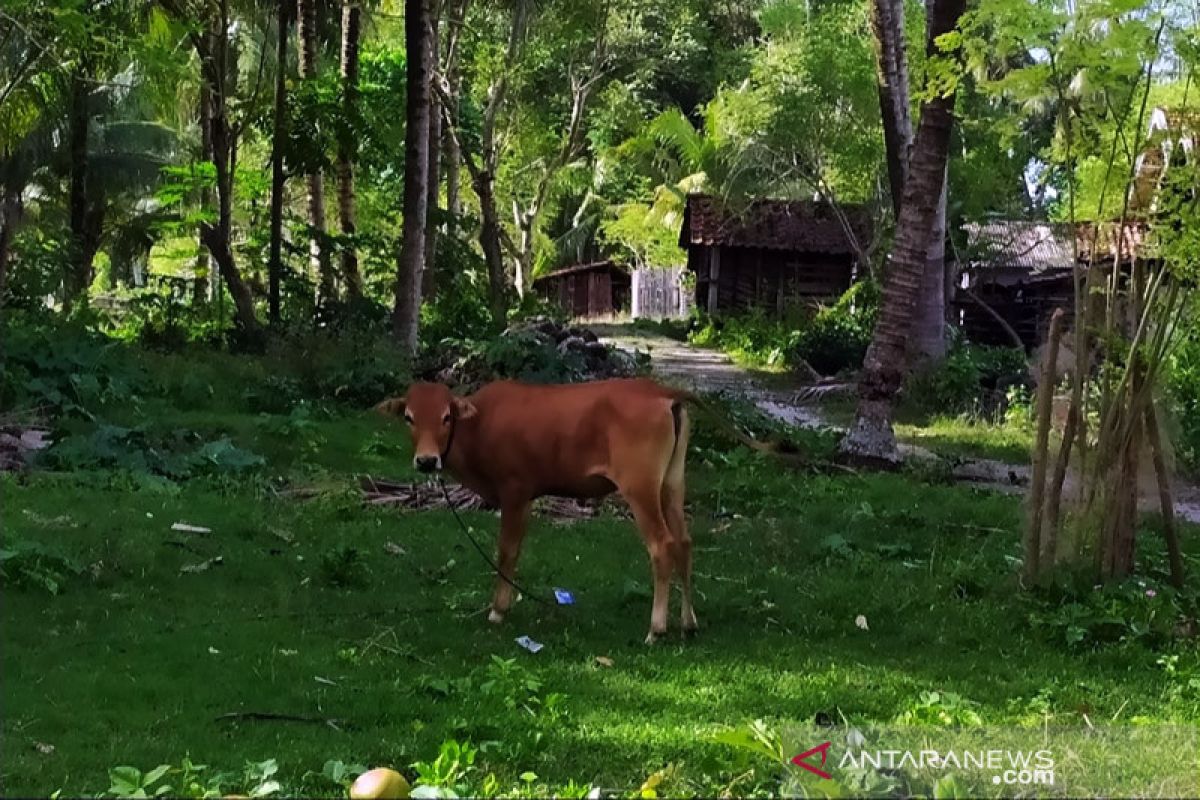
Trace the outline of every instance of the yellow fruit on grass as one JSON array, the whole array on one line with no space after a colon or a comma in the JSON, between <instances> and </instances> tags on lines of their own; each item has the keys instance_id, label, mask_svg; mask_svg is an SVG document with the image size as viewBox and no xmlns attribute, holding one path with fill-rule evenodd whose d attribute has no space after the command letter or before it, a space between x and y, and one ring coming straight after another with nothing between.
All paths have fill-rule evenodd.
<instances>
[{"instance_id":1,"label":"yellow fruit on grass","mask_svg":"<svg viewBox=\"0 0 1200 800\"><path fill-rule=\"evenodd\" d=\"M354 800L398 800L410 797L410 786L403 776L394 770L386 768L376 768L368 771L359 776L350 788L350 797Z\"/></svg>"}]
</instances>

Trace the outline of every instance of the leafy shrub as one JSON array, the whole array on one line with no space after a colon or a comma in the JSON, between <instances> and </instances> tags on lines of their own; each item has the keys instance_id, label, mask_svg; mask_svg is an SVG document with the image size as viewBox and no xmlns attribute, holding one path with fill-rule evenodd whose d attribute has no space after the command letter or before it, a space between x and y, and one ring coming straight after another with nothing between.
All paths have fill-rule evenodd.
<instances>
[{"instance_id":1,"label":"leafy shrub","mask_svg":"<svg viewBox=\"0 0 1200 800\"><path fill-rule=\"evenodd\" d=\"M345 546L332 549L322 555L319 565L321 581L327 585L339 588L364 588L369 585L371 577L367 560L361 551L354 547Z\"/></svg>"},{"instance_id":2,"label":"leafy shrub","mask_svg":"<svg viewBox=\"0 0 1200 800\"><path fill-rule=\"evenodd\" d=\"M916 702L911 703L907 709L899 715L898 721L904 724L915 725L958 726L977 726L982 724L977 703L952 692L940 691L923 691Z\"/></svg>"},{"instance_id":3,"label":"leafy shrub","mask_svg":"<svg viewBox=\"0 0 1200 800\"><path fill-rule=\"evenodd\" d=\"M701 316L690 336L692 343L723 349L740 362L759 367L782 368L806 363L825 376L860 367L871 338L878 301L878 291L874 282L864 281L854 285L830 306L822 306L814 312L803 310L780 319L769 315L762 308L754 308L745 313L713 319Z\"/></svg>"},{"instance_id":4,"label":"leafy shrub","mask_svg":"<svg viewBox=\"0 0 1200 800\"><path fill-rule=\"evenodd\" d=\"M80 566L70 559L38 542L18 540L0 545L0 580L7 586L23 588L37 588L54 595L58 594L69 579L83 573Z\"/></svg>"},{"instance_id":5,"label":"leafy shrub","mask_svg":"<svg viewBox=\"0 0 1200 800\"><path fill-rule=\"evenodd\" d=\"M211 770L207 765L193 763L185 757L179 765L163 764L146 772L127 765L112 768L109 772L110 786L104 796L120 798L172 797L201 798L221 797L227 792L239 788L249 797L267 797L278 793L282 787L274 777L278 771L278 764L274 759L258 762L247 762L240 775Z\"/></svg>"},{"instance_id":6,"label":"leafy shrub","mask_svg":"<svg viewBox=\"0 0 1200 800\"><path fill-rule=\"evenodd\" d=\"M948 413L971 413L981 416L1003 416L1008 402L1009 390L1027 380L1028 370L1025 352L1017 348L999 347L972 344L963 344L953 347L944 361L935 368L915 373L905 390L909 399L921 411Z\"/></svg>"},{"instance_id":7,"label":"leafy shrub","mask_svg":"<svg viewBox=\"0 0 1200 800\"><path fill-rule=\"evenodd\" d=\"M704 346L716 347L728 353L741 363L761 367L781 368L787 365L787 355L795 339L795 335L784 322L767 316L763 309L755 308L743 314L718 318L706 318L690 337L691 342Z\"/></svg>"},{"instance_id":8,"label":"leafy shrub","mask_svg":"<svg viewBox=\"0 0 1200 800\"><path fill-rule=\"evenodd\" d=\"M192 344L219 346L227 342L231 327L228 320L217 318L209 307L192 304L186 294L187 283L173 286L167 281L155 286L122 292L123 309L109 324L115 338L138 343L147 348L169 352L179 351Z\"/></svg>"},{"instance_id":9,"label":"leafy shrub","mask_svg":"<svg viewBox=\"0 0 1200 800\"><path fill-rule=\"evenodd\" d=\"M6 344L6 359L0 378L0 409L33 407L53 416L64 415L92 418L107 406L126 405L136 401L145 379L142 372L122 348L102 335L92 332L80 323L53 319L41 314L8 311L1 333Z\"/></svg>"},{"instance_id":10,"label":"leafy shrub","mask_svg":"<svg viewBox=\"0 0 1200 800\"><path fill-rule=\"evenodd\" d=\"M879 299L878 287L872 280L854 284L831 306L820 308L814 317L801 329L794 346L794 352L822 375L830 375L861 366L872 336Z\"/></svg>"},{"instance_id":11,"label":"leafy shrub","mask_svg":"<svg viewBox=\"0 0 1200 800\"><path fill-rule=\"evenodd\" d=\"M1193 315L1186 324L1188 329L1173 353L1167 379L1167 387L1175 406L1178 429L1176 440L1176 452L1182 465L1193 473L1200 472L1200 324Z\"/></svg>"},{"instance_id":12,"label":"leafy shrub","mask_svg":"<svg viewBox=\"0 0 1200 800\"><path fill-rule=\"evenodd\" d=\"M1129 579L1119 584L1067 591L1059 598L1041 604L1029 614L1031 623L1067 646L1075 648L1093 648L1107 645L1136 642L1153 647L1162 645L1173 637L1181 620L1190 616L1187 608L1191 606L1186 597L1168 586L1156 587L1148 585L1145 580Z\"/></svg>"},{"instance_id":13,"label":"leafy shrub","mask_svg":"<svg viewBox=\"0 0 1200 800\"><path fill-rule=\"evenodd\" d=\"M67 436L45 451L41 457L48 466L62 470L113 469L158 475L175 480L206 475L239 474L259 468L266 462L260 455L239 447L226 436L204 442L196 432L180 429L167 434L153 434L142 428L127 428L103 423L90 432Z\"/></svg>"},{"instance_id":14,"label":"leafy shrub","mask_svg":"<svg viewBox=\"0 0 1200 800\"><path fill-rule=\"evenodd\" d=\"M356 408L368 407L406 384L411 374L411 361L390 336L370 330L348 330L337 336L317 331L277 341L267 351L267 363L278 367L260 385L249 390L247 398L255 410L279 413L289 411L294 404L302 399L334 402Z\"/></svg>"}]
</instances>

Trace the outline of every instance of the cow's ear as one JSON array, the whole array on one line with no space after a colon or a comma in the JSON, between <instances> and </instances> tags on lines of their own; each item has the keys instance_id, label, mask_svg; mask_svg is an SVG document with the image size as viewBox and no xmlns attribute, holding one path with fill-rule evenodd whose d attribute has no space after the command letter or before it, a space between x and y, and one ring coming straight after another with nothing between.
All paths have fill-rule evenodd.
<instances>
[{"instance_id":1,"label":"cow's ear","mask_svg":"<svg viewBox=\"0 0 1200 800\"><path fill-rule=\"evenodd\" d=\"M473 417L478 413L476 408L467 398L455 397L453 401L457 418L460 419L467 419Z\"/></svg>"},{"instance_id":2,"label":"cow's ear","mask_svg":"<svg viewBox=\"0 0 1200 800\"><path fill-rule=\"evenodd\" d=\"M399 418L404 415L406 407L406 398L402 397L394 397L383 400L374 407L374 410L382 414Z\"/></svg>"}]
</instances>

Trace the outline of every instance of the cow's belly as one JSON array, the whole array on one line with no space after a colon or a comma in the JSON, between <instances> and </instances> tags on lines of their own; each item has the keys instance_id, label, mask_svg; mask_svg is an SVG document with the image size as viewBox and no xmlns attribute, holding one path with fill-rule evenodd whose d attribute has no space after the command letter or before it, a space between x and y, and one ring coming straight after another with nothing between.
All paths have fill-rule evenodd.
<instances>
[{"instance_id":1,"label":"cow's belly","mask_svg":"<svg viewBox=\"0 0 1200 800\"><path fill-rule=\"evenodd\" d=\"M573 480L549 482L539 488L538 497L547 495L581 499L597 498L610 494L616 490L615 483L603 476L596 475Z\"/></svg>"}]
</instances>

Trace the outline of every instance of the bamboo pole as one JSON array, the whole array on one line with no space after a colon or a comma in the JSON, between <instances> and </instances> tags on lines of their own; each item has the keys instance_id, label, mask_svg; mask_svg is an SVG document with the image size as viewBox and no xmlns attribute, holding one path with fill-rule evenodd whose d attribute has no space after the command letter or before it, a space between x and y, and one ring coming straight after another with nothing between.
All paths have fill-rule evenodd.
<instances>
[{"instance_id":1,"label":"bamboo pole","mask_svg":"<svg viewBox=\"0 0 1200 800\"><path fill-rule=\"evenodd\" d=\"M1169 559L1171 584L1181 590L1184 585L1184 567L1179 538L1175 523L1175 515L1171 484L1163 452L1161 433L1153 403L1147 403L1145 407L1145 425L1157 481L1164 533Z\"/></svg>"},{"instance_id":2,"label":"bamboo pole","mask_svg":"<svg viewBox=\"0 0 1200 800\"><path fill-rule=\"evenodd\" d=\"M1062 335L1064 312L1062 308L1057 308L1051 317L1048 339L1038 389L1037 417L1037 433L1032 459L1032 481L1029 500L1029 520L1024 539L1024 575L1030 583L1040 576L1041 534L1044 508L1043 499L1045 490L1050 421L1054 394L1057 357Z\"/></svg>"}]
</instances>

